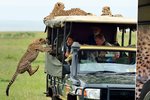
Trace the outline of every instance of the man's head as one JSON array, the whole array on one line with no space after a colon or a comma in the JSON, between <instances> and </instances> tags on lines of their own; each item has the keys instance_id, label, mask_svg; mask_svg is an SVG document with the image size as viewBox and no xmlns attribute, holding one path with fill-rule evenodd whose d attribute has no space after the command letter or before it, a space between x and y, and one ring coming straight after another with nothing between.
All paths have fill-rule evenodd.
<instances>
[{"instance_id":1,"label":"man's head","mask_svg":"<svg viewBox=\"0 0 150 100\"><path fill-rule=\"evenodd\" d=\"M74 41L72 37L70 35L67 39L67 45L70 46L72 45Z\"/></svg>"},{"instance_id":2,"label":"man's head","mask_svg":"<svg viewBox=\"0 0 150 100\"><path fill-rule=\"evenodd\" d=\"M105 41L105 38L103 34L97 34L99 35L95 35L95 38L94 36L96 44L99 45L103 45Z\"/></svg>"},{"instance_id":3,"label":"man's head","mask_svg":"<svg viewBox=\"0 0 150 100\"><path fill-rule=\"evenodd\" d=\"M101 29L98 27L92 27L92 28L94 35L97 35L101 33Z\"/></svg>"}]
</instances>

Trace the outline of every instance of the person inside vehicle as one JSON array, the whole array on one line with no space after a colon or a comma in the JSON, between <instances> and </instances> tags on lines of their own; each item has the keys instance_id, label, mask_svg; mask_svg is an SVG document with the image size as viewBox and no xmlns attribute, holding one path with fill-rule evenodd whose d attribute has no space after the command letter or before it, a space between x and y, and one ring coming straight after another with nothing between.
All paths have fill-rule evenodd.
<instances>
[{"instance_id":1,"label":"person inside vehicle","mask_svg":"<svg viewBox=\"0 0 150 100\"><path fill-rule=\"evenodd\" d=\"M98 53L98 57L97 60L101 60L102 62L106 60L107 62L111 62L117 58L118 58L120 53L116 52L112 52L102 51ZM101 46L113 46L108 42L106 41L104 35L101 33L97 35L96 34L94 38L95 38L96 45ZM106 53L107 54L112 54L115 56L112 58L108 58L110 59L105 58Z\"/></svg>"},{"instance_id":2,"label":"person inside vehicle","mask_svg":"<svg viewBox=\"0 0 150 100\"><path fill-rule=\"evenodd\" d=\"M71 64L72 55L71 54L71 47L74 41L74 40L72 36L68 36L66 40L65 51L64 50L65 61L66 63Z\"/></svg>"},{"instance_id":3,"label":"person inside vehicle","mask_svg":"<svg viewBox=\"0 0 150 100\"><path fill-rule=\"evenodd\" d=\"M113 46L108 42L106 41L104 35L100 33L94 36L96 44L97 45L102 46L106 45L104 46Z\"/></svg>"},{"instance_id":4,"label":"person inside vehicle","mask_svg":"<svg viewBox=\"0 0 150 100\"><path fill-rule=\"evenodd\" d=\"M71 47L74 41L75 40L71 37L73 36L68 36L66 43L66 46L65 57L68 57L69 56L71 51Z\"/></svg>"},{"instance_id":5,"label":"person inside vehicle","mask_svg":"<svg viewBox=\"0 0 150 100\"><path fill-rule=\"evenodd\" d=\"M88 38L88 42L89 40L88 44L91 45L96 45L94 37L96 36L94 35L97 35L101 33L102 32L101 28L97 27L98 26L94 26L89 29L91 29L91 33Z\"/></svg>"}]
</instances>

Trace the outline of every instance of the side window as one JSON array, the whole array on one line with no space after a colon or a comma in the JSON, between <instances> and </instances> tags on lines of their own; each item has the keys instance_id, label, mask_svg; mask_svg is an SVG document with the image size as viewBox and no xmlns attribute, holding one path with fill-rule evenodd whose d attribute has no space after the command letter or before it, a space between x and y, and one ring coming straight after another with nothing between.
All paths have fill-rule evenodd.
<instances>
[{"instance_id":1,"label":"side window","mask_svg":"<svg viewBox=\"0 0 150 100\"><path fill-rule=\"evenodd\" d=\"M136 43L136 31L131 28L124 29L124 33L122 28L120 28L117 32L119 32L117 34L117 38L118 42L120 45L121 46L126 46L135 45Z\"/></svg>"},{"instance_id":2,"label":"side window","mask_svg":"<svg viewBox=\"0 0 150 100\"><path fill-rule=\"evenodd\" d=\"M62 52L61 47L63 40L63 31L60 29L53 28L52 30L52 28L48 28L48 31L47 38L49 41L49 45L52 45L52 51L51 55L56 57L57 58L61 61L62 56Z\"/></svg>"}]
</instances>

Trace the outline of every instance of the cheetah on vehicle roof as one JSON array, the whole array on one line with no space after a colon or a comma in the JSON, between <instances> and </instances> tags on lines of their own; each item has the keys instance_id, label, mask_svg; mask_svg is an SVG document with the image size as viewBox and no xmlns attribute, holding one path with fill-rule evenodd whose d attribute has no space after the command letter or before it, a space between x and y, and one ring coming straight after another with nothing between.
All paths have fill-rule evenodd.
<instances>
[{"instance_id":1,"label":"cheetah on vehicle roof","mask_svg":"<svg viewBox=\"0 0 150 100\"><path fill-rule=\"evenodd\" d=\"M44 20L48 20L52 19L56 16L65 16L78 15L86 16L87 15L93 15L90 13L88 13L84 11L79 8L72 8L69 10L64 10L65 7L63 3L61 2L57 2L54 7L54 8L50 14L51 15L46 16L44 19Z\"/></svg>"}]
</instances>

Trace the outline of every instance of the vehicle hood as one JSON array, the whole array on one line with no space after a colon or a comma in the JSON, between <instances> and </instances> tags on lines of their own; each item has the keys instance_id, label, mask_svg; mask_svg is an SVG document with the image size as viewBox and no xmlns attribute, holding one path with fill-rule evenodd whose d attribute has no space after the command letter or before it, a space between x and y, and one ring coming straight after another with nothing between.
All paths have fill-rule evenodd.
<instances>
[{"instance_id":1,"label":"vehicle hood","mask_svg":"<svg viewBox=\"0 0 150 100\"><path fill-rule=\"evenodd\" d=\"M81 83L88 84L135 84L135 74L133 75L122 75L108 74L103 74L89 75L90 74L87 75L83 74L85 75L82 74L77 76Z\"/></svg>"}]
</instances>

